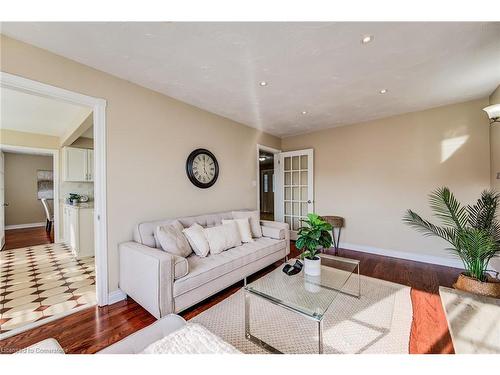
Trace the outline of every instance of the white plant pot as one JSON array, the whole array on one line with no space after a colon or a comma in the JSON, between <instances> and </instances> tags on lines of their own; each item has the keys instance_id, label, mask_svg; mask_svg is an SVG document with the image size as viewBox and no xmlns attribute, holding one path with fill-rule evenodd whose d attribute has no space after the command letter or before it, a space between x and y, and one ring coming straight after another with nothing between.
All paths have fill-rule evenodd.
<instances>
[{"instance_id":1,"label":"white plant pot","mask_svg":"<svg viewBox=\"0 0 500 375\"><path fill-rule=\"evenodd\" d=\"M321 259L318 257L315 258L317 259L311 260L307 258L304 259L305 264L304 265L304 271L306 275L315 276L319 276L321 273Z\"/></svg>"},{"instance_id":2,"label":"white plant pot","mask_svg":"<svg viewBox=\"0 0 500 375\"><path fill-rule=\"evenodd\" d=\"M321 276L313 276L305 274L304 277L304 284L305 290L306 290L311 293L318 293L321 289Z\"/></svg>"}]
</instances>

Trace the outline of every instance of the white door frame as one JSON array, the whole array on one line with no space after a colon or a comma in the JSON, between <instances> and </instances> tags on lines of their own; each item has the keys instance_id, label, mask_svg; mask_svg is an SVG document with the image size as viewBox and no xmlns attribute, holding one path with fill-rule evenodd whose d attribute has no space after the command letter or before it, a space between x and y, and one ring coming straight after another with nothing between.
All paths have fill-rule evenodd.
<instances>
[{"instance_id":1,"label":"white door frame","mask_svg":"<svg viewBox=\"0 0 500 375\"><path fill-rule=\"evenodd\" d=\"M20 146L0 144L0 151L5 152L10 152L23 154L52 156L53 165L53 194L54 234L54 242L59 242L61 239L60 230L59 225L60 227L60 204L59 191L60 181L59 158L59 149L53 149L39 148Z\"/></svg>"},{"instance_id":2,"label":"white door frame","mask_svg":"<svg viewBox=\"0 0 500 375\"><path fill-rule=\"evenodd\" d=\"M281 187L276 178L276 169L279 162L279 153L281 153L281 150L270 147L265 145L257 144L256 153L256 179L257 201L257 210L260 211L260 163L259 159L260 151L264 151L269 152L274 154L274 179L273 184L275 193L274 200L274 211L276 217L276 209L278 208L276 196L277 192L280 191Z\"/></svg>"},{"instance_id":3,"label":"white door frame","mask_svg":"<svg viewBox=\"0 0 500 375\"><path fill-rule=\"evenodd\" d=\"M96 282L96 292L97 302L99 306L107 305L109 301L108 286L108 264L107 237L106 170L106 121L105 116L106 104L106 100L89 96L39 82L4 72L0 72L0 86L36 95L50 98L74 104L86 106L93 109L94 160L94 220L95 242Z\"/></svg>"}]
</instances>

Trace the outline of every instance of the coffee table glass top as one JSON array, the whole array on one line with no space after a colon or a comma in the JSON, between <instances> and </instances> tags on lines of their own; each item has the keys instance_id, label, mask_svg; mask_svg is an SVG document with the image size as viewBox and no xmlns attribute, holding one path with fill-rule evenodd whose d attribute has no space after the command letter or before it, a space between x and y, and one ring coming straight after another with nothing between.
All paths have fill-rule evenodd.
<instances>
[{"instance_id":1,"label":"coffee table glass top","mask_svg":"<svg viewBox=\"0 0 500 375\"><path fill-rule=\"evenodd\" d=\"M321 254L321 276L313 276L305 275L303 267L300 273L290 276L286 274L282 271L284 264L268 274L249 284L244 288L249 292L253 293L270 301L301 313L315 319L322 319L329 307L336 297L342 290L353 273L359 265L359 261L345 258ZM288 263L292 265L295 263L296 259L292 259Z\"/></svg>"}]
</instances>

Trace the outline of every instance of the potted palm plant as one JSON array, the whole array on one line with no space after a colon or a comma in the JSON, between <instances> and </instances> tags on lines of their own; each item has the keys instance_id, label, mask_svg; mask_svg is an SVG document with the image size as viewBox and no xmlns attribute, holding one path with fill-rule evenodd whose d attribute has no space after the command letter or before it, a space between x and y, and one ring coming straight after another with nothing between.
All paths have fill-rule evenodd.
<instances>
[{"instance_id":1,"label":"potted palm plant","mask_svg":"<svg viewBox=\"0 0 500 375\"><path fill-rule=\"evenodd\" d=\"M320 252L322 248L330 248L332 244L332 238L330 233L332 229L332 226L318 215L314 213L307 214L307 219L300 219L305 225L298 229L298 237L296 243L296 247L300 250L302 250L301 257L304 261L305 268L304 271L306 275L316 276L320 275L321 267L320 258L317 256Z\"/></svg>"},{"instance_id":2,"label":"potted palm plant","mask_svg":"<svg viewBox=\"0 0 500 375\"><path fill-rule=\"evenodd\" d=\"M443 239L452 245L450 250L461 259L465 270L454 285L455 288L479 294L500 298L500 281L487 274L489 261L500 254L500 224L496 217L496 212L500 197L499 193L492 191L483 191L480 197L474 205L462 206L447 187L436 190L430 194L430 207L445 226L437 226L426 220L411 210L408 210L403 220L409 225L429 236L436 236Z\"/></svg>"}]
</instances>

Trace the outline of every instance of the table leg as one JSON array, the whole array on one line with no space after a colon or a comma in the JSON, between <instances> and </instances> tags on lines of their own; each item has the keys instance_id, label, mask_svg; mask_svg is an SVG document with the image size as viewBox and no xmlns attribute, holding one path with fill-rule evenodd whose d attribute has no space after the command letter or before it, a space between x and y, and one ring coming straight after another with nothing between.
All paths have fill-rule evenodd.
<instances>
[{"instance_id":1,"label":"table leg","mask_svg":"<svg viewBox=\"0 0 500 375\"><path fill-rule=\"evenodd\" d=\"M323 354L323 335L322 324L322 320L319 320L318 323L318 352L319 354Z\"/></svg>"},{"instance_id":2,"label":"table leg","mask_svg":"<svg viewBox=\"0 0 500 375\"><path fill-rule=\"evenodd\" d=\"M251 336L250 331L250 315L249 317L250 311L250 297L249 293L245 291L245 336L248 340Z\"/></svg>"},{"instance_id":3,"label":"table leg","mask_svg":"<svg viewBox=\"0 0 500 375\"><path fill-rule=\"evenodd\" d=\"M358 286L358 297L360 297L360 266L359 262L357 266Z\"/></svg>"}]
</instances>

